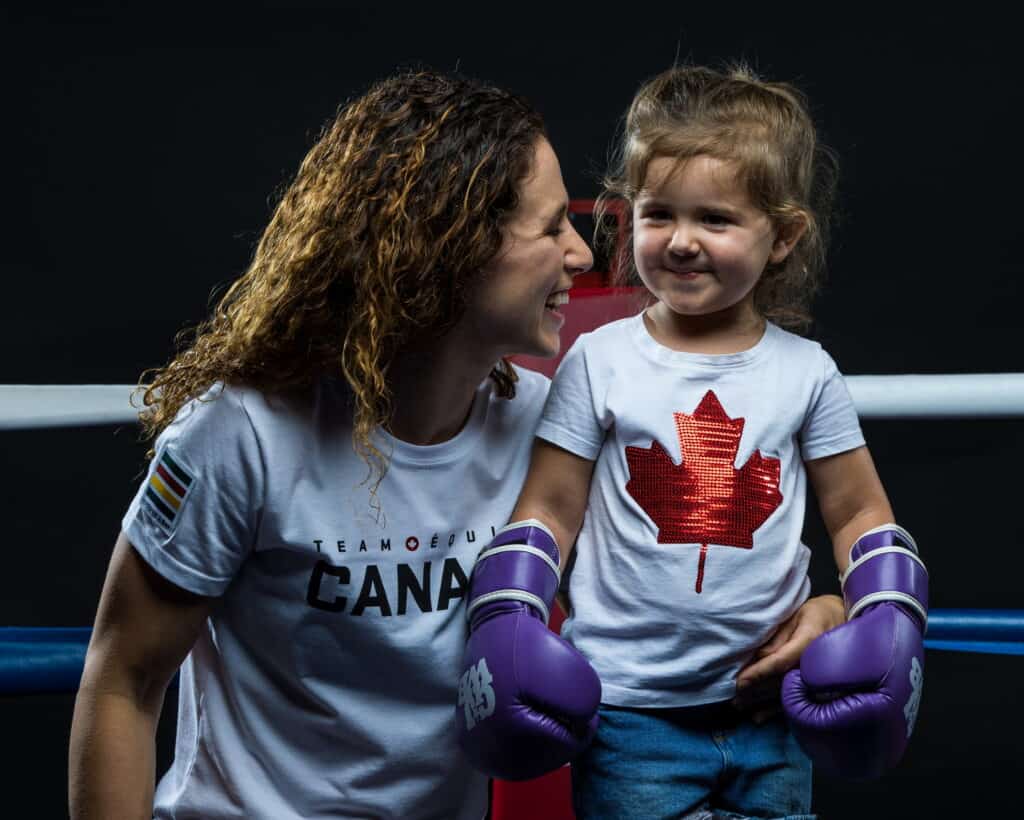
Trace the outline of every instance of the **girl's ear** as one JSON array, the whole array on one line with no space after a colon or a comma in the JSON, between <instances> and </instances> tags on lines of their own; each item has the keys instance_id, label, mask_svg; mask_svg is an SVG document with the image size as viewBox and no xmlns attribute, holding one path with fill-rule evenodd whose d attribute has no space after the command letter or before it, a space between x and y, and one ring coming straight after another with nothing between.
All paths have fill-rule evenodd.
<instances>
[{"instance_id":1,"label":"girl's ear","mask_svg":"<svg viewBox=\"0 0 1024 820\"><path fill-rule=\"evenodd\" d=\"M773 264L781 263L789 254L807 230L807 219L802 217L783 224L778 227L769 257L769 261Z\"/></svg>"}]
</instances>

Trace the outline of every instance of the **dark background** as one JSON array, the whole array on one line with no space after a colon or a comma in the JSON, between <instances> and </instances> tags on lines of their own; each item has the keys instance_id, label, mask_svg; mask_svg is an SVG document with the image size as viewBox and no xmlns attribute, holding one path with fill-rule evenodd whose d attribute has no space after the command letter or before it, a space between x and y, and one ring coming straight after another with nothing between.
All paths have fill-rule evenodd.
<instances>
[{"instance_id":1,"label":"dark background","mask_svg":"<svg viewBox=\"0 0 1024 820\"><path fill-rule=\"evenodd\" d=\"M915 18L874 17L857 5L833 6L826 18L799 16L795 6L768 7L760 18L725 3L698 12L682 4L607 7L556 4L449 7L365 4L260 4L234 10L168 5L125 10L109 5L75 12L0 10L3 127L0 383L134 383L142 369L166 361L176 331L204 317L210 292L242 272L275 199L336 107L400 65L461 70L524 93L543 111L572 197L592 197L620 115L640 82L678 59L707 62L743 57L771 78L793 81L809 94L822 136L841 157L840 217L814 331L848 375L1020 371L1020 226L1019 48L1013 25L968 5ZM145 463L135 427L0 432L0 506L4 522L0 625L91 625L110 550ZM900 520L916 535L932 575L933 607L1020 608L1022 420L865 421L865 433ZM902 766L879 782L859 786L818 777L814 804L822 817L982 817L1019 804L1022 658L930 652L919 727ZM64 817L71 696L0 697L6 752L4 803L25 807L17 816ZM838 589L820 521L810 512L806 538L818 548L811 574L818 592ZM160 730L161 767L169 760L173 703Z\"/></svg>"}]
</instances>

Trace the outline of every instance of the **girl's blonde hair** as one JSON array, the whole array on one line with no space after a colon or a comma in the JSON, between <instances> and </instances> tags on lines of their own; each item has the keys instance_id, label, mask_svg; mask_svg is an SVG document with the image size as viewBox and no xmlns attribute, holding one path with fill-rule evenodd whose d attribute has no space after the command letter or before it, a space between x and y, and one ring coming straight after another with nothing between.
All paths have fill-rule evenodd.
<instances>
[{"instance_id":1,"label":"girl's blonde hair","mask_svg":"<svg viewBox=\"0 0 1024 820\"><path fill-rule=\"evenodd\" d=\"M388 461L371 440L373 430L391 419L388 367L398 353L449 330L465 312L467 290L501 245L503 224L519 203L518 186L531 170L536 141L546 133L540 115L520 97L471 79L422 71L408 71L376 83L367 93L340 109L310 151L276 207L246 272L232 284L206 321L178 336L179 352L168 365L142 374L144 408L140 414L145 436L155 437L172 421L182 406L214 384L247 385L270 393L302 392L323 376L343 376L353 392L353 446L381 481ZM516 375L504 359L491 371L501 396L514 397Z\"/></svg>"},{"instance_id":2,"label":"girl's blonde hair","mask_svg":"<svg viewBox=\"0 0 1024 820\"><path fill-rule=\"evenodd\" d=\"M649 80L638 91L626 115L624 130L596 208L597 242L608 250L617 284L632 284L638 281L633 254L632 206L644 185L649 164L657 157L671 157L682 163L701 154L731 163L753 204L767 214L778 229L801 221L807 226L802 238L781 264L769 264L754 290L755 306L764 317L790 330L805 331L811 323L810 304L822 280L837 167L833 152L820 144L804 96L792 85L764 81L744 65L734 65L721 72L707 67L677 66ZM613 211L626 223L615 228L603 216Z\"/></svg>"}]
</instances>

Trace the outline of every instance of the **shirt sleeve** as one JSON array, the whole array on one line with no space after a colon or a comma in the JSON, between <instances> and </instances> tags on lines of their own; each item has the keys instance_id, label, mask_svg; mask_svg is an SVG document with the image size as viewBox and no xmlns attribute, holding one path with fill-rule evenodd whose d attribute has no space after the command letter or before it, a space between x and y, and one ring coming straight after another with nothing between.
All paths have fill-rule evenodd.
<instances>
[{"instance_id":1,"label":"shirt sleeve","mask_svg":"<svg viewBox=\"0 0 1024 820\"><path fill-rule=\"evenodd\" d=\"M808 461L848 451L864 445L865 441L854 404L844 379L830 355L822 350L823 371L821 384L800 433L801 454L804 460Z\"/></svg>"},{"instance_id":2,"label":"shirt sleeve","mask_svg":"<svg viewBox=\"0 0 1024 820\"><path fill-rule=\"evenodd\" d=\"M605 438L607 428L598 409L599 398L596 394L594 381L588 365L585 349L587 334L582 334L565 354L554 376L537 431L537 436L581 457L591 460L596 460Z\"/></svg>"},{"instance_id":3,"label":"shirt sleeve","mask_svg":"<svg viewBox=\"0 0 1024 820\"><path fill-rule=\"evenodd\" d=\"M140 555L160 574L177 585L201 595L215 596L223 593L253 546L263 501L265 473L256 435L240 395L231 389L218 389L185 405L174 420L156 440L156 454L122 522L123 531Z\"/></svg>"}]
</instances>

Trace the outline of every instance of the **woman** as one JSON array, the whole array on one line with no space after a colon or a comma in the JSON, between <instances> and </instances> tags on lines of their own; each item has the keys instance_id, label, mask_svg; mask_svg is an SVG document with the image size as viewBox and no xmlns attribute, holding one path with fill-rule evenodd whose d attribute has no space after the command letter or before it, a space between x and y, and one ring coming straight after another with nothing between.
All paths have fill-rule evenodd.
<instances>
[{"instance_id":1,"label":"woman","mask_svg":"<svg viewBox=\"0 0 1024 820\"><path fill-rule=\"evenodd\" d=\"M72 817L323 817L480 818L486 810L486 781L470 769L457 747L453 708L466 629L462 600L475 554L506 521L519 492L548 381L505 361L509 354L553 355L558 351L561 295L593 260L567 218L567 194L541 119L522 99L478 82L428 73L403 73L379 83L342 110L307 156L258 245L252 264L176 358L152 377L142 422L156 439L150 471L125 516L102 593L72 727L69 789ZM176 755L170 769L154 790L154 733L166 687L181 664ZM807 611L813 638L836 617L832 602Z\"/></svg>"}]
</instances>

